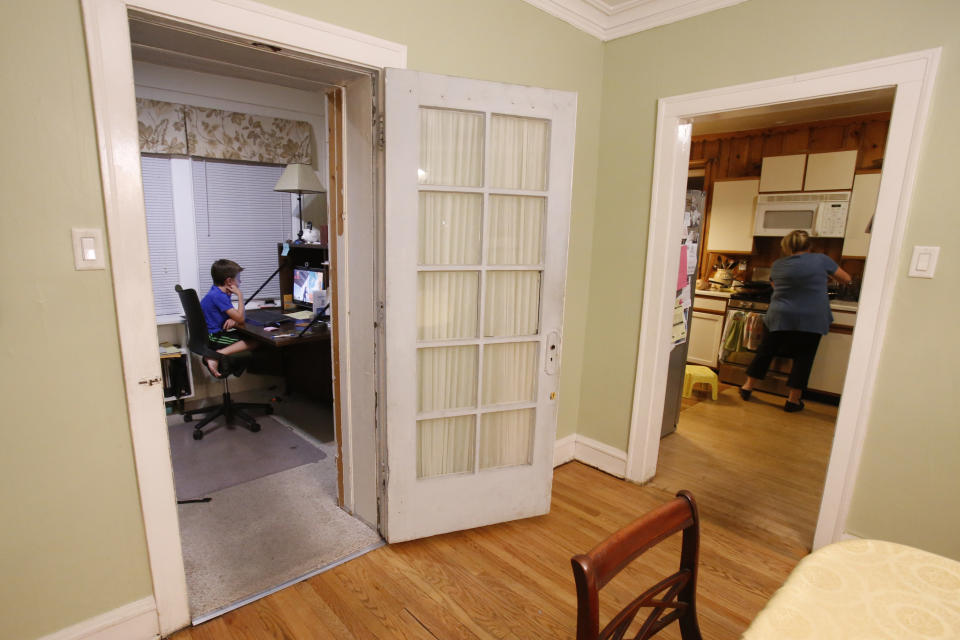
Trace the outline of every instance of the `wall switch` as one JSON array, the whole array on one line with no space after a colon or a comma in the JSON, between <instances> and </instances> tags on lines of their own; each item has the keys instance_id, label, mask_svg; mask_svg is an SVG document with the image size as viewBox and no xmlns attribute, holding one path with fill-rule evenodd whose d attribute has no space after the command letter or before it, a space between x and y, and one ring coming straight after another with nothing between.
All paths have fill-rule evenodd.
<instances>
[{"instance_id":1,"label":"wall switch","mask_svg":"<svg viewBox=\"0 0 960 640\"><path fill-rule=\"evenodd\" d=\"M88 270L105 269L103 234L102 229L82 229L74 228L72 231L75 265L76 270Z\"/></svg>"},{"instance_id":2,"label":"wall switch","mask_svg":"<svg viewBox=\"0 0 960 640\"><path fill-rule=\"evenodd\" d=\"M933 278L939 253L940 247L922 246L915 246L911 260L908 275L910 277L929 278Z\"/></svg>"}]
</instances>

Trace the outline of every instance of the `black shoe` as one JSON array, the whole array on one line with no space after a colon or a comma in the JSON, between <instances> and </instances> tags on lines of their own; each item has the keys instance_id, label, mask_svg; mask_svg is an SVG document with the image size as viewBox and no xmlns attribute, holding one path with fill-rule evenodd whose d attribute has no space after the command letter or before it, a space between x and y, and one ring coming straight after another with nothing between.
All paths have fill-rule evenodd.
<instances>
[{"instance_id":1,"label":"black shoe","mask_svg":"<svg viewBox=\"0 0 960 640\"><path fill-rule=\"evenodd\" d=\"M789 401L786 402L783 409L787 412L797 412L802 410L805 405L801 399L798 403L794 403Z\"/></svg>"},{"instance_id":2,"label":"black shoe","mask_svg":"<svg viewBox=\"0 0 960 640\"><path fill-rule=\"evenodd\" d=\"M751 396L752 392L752 390L746 390L740 387L739 391L740 397L745 401L749 400Z\"/></svg>"}]
</instances>

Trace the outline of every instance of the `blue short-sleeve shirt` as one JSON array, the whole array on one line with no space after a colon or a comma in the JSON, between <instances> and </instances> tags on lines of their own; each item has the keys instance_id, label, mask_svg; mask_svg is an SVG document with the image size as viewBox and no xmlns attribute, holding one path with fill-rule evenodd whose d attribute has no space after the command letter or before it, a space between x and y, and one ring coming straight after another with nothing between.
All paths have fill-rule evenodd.
<instances>
[{"instance_id":1,"label":"blue short-sleeve shirt","mask_svg":"<svg viewBox=\"0 0 960 640\"><path fill-rule=\"evenodd\" d=\"M803 253L784 257L775 261L771 269L770 278L774 286L770 306L764 321L769 331L803 331L824 335L828 333L829 327L833 320L827 289L828 274L833 274L839 266L829 256L819 253Z\"/></svg>"},{"instance_id":2,"label":"blue short-sleeve shirt","mask_svg":"<svg viewBox=\"0 0 960 640\"><path fill-rule=\"evenodd\" d=\"M213 285L201 301L201 307L204 314L209 333L215 333L223 330L223 326L228 318L226 311L234 308L231 299L230 295L224 292L215 285Z\"/></svg>"}]
</instances>

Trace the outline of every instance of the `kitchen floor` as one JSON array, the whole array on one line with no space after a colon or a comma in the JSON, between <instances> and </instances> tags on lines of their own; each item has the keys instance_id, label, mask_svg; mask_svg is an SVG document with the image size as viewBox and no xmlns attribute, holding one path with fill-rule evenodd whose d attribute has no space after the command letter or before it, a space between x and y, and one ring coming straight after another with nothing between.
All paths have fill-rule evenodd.
<instances>
[{"instance_id":1,"label":"kitchen floor","mask_svg":"<svg viewBox=\"0 0 960 640\"><path fill-rule=\"evenodd\" d=\"M772 536L798 553L811 548L837 416L837 407L807 400L803 411L791 414L783 411L784 397L755 391L749 402L741 400L736 386L721 384L717 400L713 402L709 393L695 390L691 398L684 399L677 431L661 440L657 473L650 485L671 492L684 489L692 491L703 509L713 518L746 536L768 539Z\"/></svg>"}]
</instances>

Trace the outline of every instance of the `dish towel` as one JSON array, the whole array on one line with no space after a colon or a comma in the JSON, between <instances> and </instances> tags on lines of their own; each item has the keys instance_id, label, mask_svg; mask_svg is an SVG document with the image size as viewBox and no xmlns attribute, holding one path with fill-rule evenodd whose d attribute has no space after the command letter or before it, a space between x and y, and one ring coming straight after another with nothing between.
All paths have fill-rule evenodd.
<instances>
[{"instance_id":1,"label":"dish towel","mask_svg":"<svg viewBox=\"0 0 960 640\"><path fill-rule=\"evenodd\" d=\"M746 314L738 311L733 314L725 330L723 338L721 342L722 356L732 352L740 350L743 342Z\"/></svg>"},{"instance_id":2,"label":"dish towel","mask_svg":"<svg viewBox=\"0 0 960 640\"><path fill-rule=\"evenodd\" d=\"M752 351L756 351L761 344L765 328L762 314L752 312L747 315L745 323L743 343L745 348Z\"/></svg>"}]
</instances>

